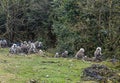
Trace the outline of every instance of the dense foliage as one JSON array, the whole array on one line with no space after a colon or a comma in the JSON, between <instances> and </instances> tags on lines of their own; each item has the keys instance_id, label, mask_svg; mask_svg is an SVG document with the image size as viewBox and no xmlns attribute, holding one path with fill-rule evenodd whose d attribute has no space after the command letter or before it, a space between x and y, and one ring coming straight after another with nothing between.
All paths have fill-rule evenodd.
<instances>
[{"instance_id":1,"label":"dense foliage","mask_svg":"<svg viewBox=\"0 0 120 83\"><path fill-rule=\"evenodd\" d=\"M74 52L82 47L86 49L84 50L87 50L87 55L92 56L93 56L93 49L94 51L96 47L99 46L103 48L104 54L106 57L114 55L119 57L120 53L120 37L119 33L120 29L119 22L120 22L119 18L120 19L119 13L120 14L120 6L119 0L107 0L109 1L103 0L59 0L55 0L53 7L54 14L53 15L53 25L54 31L57 37L57 47L60 49L69 49L69 51L74 50Z\"/></svg>"},{"instance_id":2,"label":"dense foliage","mask_svg":"<svg viewBox=\"0 0 120 83\"><path fill-rule=\"evenodd\" d=\"M103 54L107 57L111 56L112 57L114 56L119 57L120 55L120 19L120 1L118 0L28 0L1 0L0 3L0 33L0 37L2 38L6 38L11 41L32 40L40 40L44 42L48 47L56 47L58 51L63 52L61 51L68 50L72 56L74 54L82 47L86 49L86 55L91 56L93 56L93 53L95 49L99 46L103 48Z\"/></svg>"},{"instance_id":3,"label":"dense foliage","mask_svg":"<svg viewBox=\"0 0 120 83\"><path fill-rule=\"evenodd\" d=\"M0 27L1 33L2 31L1 36L3 38L5 38L11 41L12 42L28 40L38 40L38 39L45 42L46 43L52 42L50 36L52 35L51 30L51 23L49 19L48 20L50 13L50 0L29 0L31 1L25 0L1 0L0 3L1 3L0 8L1 8L0 17L1 20L0 21L1 26ZM49 40L51 41L48 41Z\"/></svg>"}]
</instances>

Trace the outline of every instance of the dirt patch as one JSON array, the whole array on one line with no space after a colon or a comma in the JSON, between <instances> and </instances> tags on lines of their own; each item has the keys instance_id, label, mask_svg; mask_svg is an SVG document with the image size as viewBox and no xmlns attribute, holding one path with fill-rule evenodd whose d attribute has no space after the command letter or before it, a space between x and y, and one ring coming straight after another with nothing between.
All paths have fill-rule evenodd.
<instances>
[{"instance_id":1,"label":"dirt patch","mask_svg":"<svg viewBox=\"0 0 120 83\"><path fill-rule=\"evenodd\" d=\"M4 74L0 75L0 83L9 83L7 82L11 79L15 79L15 75L13 74L6 73L8 74Z\"/></svg>"}]
</instances>

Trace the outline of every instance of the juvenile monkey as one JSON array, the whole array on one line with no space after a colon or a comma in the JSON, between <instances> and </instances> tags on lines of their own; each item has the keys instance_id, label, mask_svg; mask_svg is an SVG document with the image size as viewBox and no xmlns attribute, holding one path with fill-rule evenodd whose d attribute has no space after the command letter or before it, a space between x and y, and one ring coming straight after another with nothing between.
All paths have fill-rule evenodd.
<instances>
[{"instance_id":1,"label":"juvenile monkey","mask_svg":"<svg viewBox=\"0 0 120 83\"><path fill-rule=\"evenodd\" d=\"M59 53L57 51L54 56L54 58L58 58L59 57Z\"/></svg>"},{"instance_id":2,"label":"juvenile monkey","mask_svg":"<svg viewBox=\"0 0 120 83\"><path fill-rule=\"evenodd\" d=\"M68 51L64 51L62 54L62 57L66 58L68 55Z\"/></svg>"}]
</instances>

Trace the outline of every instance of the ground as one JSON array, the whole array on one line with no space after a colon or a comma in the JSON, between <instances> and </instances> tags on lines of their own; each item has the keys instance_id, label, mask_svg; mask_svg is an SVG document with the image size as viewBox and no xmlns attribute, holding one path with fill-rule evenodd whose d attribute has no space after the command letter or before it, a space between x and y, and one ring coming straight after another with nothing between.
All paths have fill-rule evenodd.
<instances>
[{"instance_id":1,"label":"ground","mask_svg":"<svg viewBox=\"0 0 120 83\"><path fill-rule=\"evenodd\" d=\"M82 73L82 70L87 67L93 64L94 63L86 62L81 61L83 60L78 60L71 58L61 58L43 57L39 56L41 55L34 54L26 56L27 55L9 55L8 50L9 49L0 49L0 83L27 83L31 80L36 80L40 83L96 83L96 82L89 81L89 82L86 81L86 82L81 81L80 75L81 77ZM103 63L98 63L101 64Z\"/></svg>"}]
</instances>

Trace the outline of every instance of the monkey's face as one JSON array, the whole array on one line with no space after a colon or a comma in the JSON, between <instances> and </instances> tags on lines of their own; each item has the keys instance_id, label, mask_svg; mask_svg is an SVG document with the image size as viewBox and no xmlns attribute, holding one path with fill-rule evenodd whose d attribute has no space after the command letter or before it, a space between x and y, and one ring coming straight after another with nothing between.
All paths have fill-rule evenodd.
<instances>
[{"instance_id":1,"label":"monkey's face","mask_svg":"<svg viewBox=\"0 0 120 83\"><path fill-rule=\"evenodd\" d=\"M58 51L55 55L59 55Z\"/></svg>"},{"instance_id":2,"label":"monkey's face","mask_svg":"<svg viewBox=\"0 0 120 83\"><path fill-rule=\"evenodd\" d=\"M101 47L97 47L97 49L96 50L101 52Z\"/></svg>"},{"instance_id":3,"label":"monkey's face","mask_svg":"<svg viewBox=\"0 0 120 83\"><path fill-rule=\"evenodd\" d=\"M66 54L68 54L68 51L63 52Z\"/></svg>"},{"instance_id":4,"label":"monkey's face","mask_svg":"<svg viewBox=\"0 0 120 83\"><path fill-rule=\"evenodd\" d=\"M16 48L18 46L15 44L13 44L13 47Z\"/></svg>"},{"instance_id":5,"label":"monkey's face","mask_svg":"<svg viewBox=\"0 0 120 83\"><path fill-rule=\"evenodd\" d=\"M81 47L80 52L83 52L84 54L85 51L83 47L82 49Z\"/></svg>"}]
</instances>

